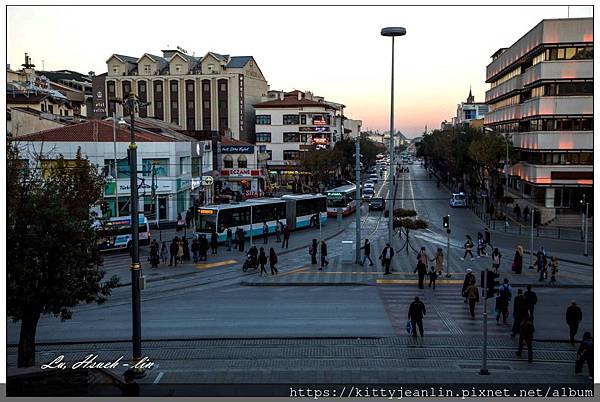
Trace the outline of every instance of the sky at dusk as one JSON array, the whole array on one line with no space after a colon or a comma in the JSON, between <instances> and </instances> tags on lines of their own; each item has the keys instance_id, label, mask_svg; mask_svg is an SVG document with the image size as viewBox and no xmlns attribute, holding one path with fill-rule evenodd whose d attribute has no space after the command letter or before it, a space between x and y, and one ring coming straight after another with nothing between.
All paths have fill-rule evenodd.
<instances>
[{"instance_id":1,"label":"sky at dusk","mask_svg":"<svg viewBox=\"0 0 600 402\"><path fill-rule=\"evenodd\" d=\"M592 17L592 7L545 6L382 6L294 7L290 6L236 7L217 6L203 7L177 7L55 6L41 7L11 6L7 8L7 63L14 69L20 69L27 51L38 69L42 70L42 60L46 70L70 69L83 73L94 70L97 75L106 71L106 60L114 53L138 57L147 52L160 55L163 48L179 46L200 57L210 51L235 56L252 55L273 90L307 90L328 100L345 104L347 117L363 120L363 129L389 130L391 39L380 35L381 27L404 26L408 35L396 39L395 127L410 137L421 135L426 124L430 130L455 116L457 103L465 101L471 85L475 101L482 101L490 85L485 83L485 69L495 51L502 47L509 47L543 19L575 17ZM141 23L129 23L133 14ZM161 29L152 28L161 22Z\"/></svg>"}]
</instances>

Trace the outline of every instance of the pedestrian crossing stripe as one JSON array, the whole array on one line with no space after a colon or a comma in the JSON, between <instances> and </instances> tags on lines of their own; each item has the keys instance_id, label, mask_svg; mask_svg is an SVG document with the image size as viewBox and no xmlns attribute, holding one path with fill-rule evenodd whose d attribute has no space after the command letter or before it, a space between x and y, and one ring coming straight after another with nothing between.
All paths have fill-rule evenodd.
<instances>
[{"instance_id":1,"label":"pedestrian crossing stripe","mask_svg":"<svg viewBox=\"0 0 600 402\"><path fill-rule=\"evenodd\" d=\"M377 279L377 284L414 284L418 283L418 280L414 279ZM441 280L436 280L436 286L442 284L463 284L462 280L440 279Z\"/></svg>"},{"instance_id":2,"label":"pedestrian crossing stripe","mask_svg":"<svg viewBox=\"0 0 600 402\"><path fill-rule=\"evenodd\" d=\"M211 263L205 263L195 264L196 269L206 269L218 267L235 264L239 262L236 260L225 260L223 261Z\"/></svg>"},{"instance_id":3,"label":"pedestrian crossing stripe","mask_svg":"<svg viewBox=\"0 0 600 402\"><path fill-rule=\"evenodd\" d=\"M287 275L294 273L305 273L302 271L305 271L309 269L310 268L305 267L304 268L300 268L290 271L279 274L278 274L275 276L271 276L271 278L284 276Z\"/></svg>"}]
</instances>

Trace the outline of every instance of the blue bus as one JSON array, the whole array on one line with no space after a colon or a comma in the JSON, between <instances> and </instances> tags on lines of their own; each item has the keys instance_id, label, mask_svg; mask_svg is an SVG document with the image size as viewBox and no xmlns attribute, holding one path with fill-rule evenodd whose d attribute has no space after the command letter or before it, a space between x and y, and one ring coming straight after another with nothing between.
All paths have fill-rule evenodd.
<instances>
[{"instance_id":1,"label":"blue bus","mask_svg":"<svg viewBox=\"0 0 600 402\"><path fill-rule=\"evenodd\" d=\"M197 234L210 234L216 229L220 243L225 241L227 228L231 228L233 232L239 227L245 231L247 237L251 236L255 237L263 234L263 223L267 224L270 233L275 233L278 221L282 226L287 225L292 230L317 226L318 222L325 223L327 219L326 208L326 197L322 195L287 195L280 198L259 198L235 203L215 205L209 205L196 208L195 214L195 230Z\"/></svg>"},{"instance_id":2,"label":"blue bus","mask_svg":"<svg viewBox=\"0 0 600 402\"><path fill-rule=\"evenodd\" d=\"M131 216L123 216L121 217L113 217L107 220L96 220L93 226L98 233L98 247L101 252L116 250L129 250L132 241ZM151 235L149 224L147 219L143 214L139 214L139 245L148 245L150 241Z\"/></svg>"}]
</instances>

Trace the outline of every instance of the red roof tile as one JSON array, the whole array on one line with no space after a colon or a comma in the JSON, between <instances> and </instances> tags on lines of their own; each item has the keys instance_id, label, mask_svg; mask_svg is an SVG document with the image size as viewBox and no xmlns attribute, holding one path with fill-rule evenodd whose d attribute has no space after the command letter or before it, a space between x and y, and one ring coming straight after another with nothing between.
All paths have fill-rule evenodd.
<instances>
[{"instance_id":1,"label":"red roof tile","mask_svg":"<svg viewBox=\"0 0 600 402\"><path fill-rule=\"evenodd\" d=\"M18 137L22 141L78 142L113 142L113 127L112 123L98 120L94 120L86 122L47 130ZM136 130L135 138L136 142L166 142L177 141L177 139L150 132ZM130 142L130 131L117 127L116 130L116 142Z\"/></svg>"},{"instance_id":2,"label":"red roof tile","mask_svg":"<svg viewBox=\"0 0 600 402\"><path fill-rule=\"evenodd\" d=\"M249 146L253 145L253 144L242 141L241 140L233 139L226 137L221 137L221 144L227 146L232 145L245 146Z\"/></svg>"},{"instance_id":3,"label":"red roof tile","mask_svg":"<svg viewBox=\"0 0 600 402\"><path fill-rule=\"evenodd\" d=\"M318 107L323 107L329 109L335 109L332 107L324 103L306 99L302 99L298 100L296 96L286 96L283 100L279 99L265 102L253 105L256 108L266 108L289 107L307 106Z\"/></svg>"}]
</instances>

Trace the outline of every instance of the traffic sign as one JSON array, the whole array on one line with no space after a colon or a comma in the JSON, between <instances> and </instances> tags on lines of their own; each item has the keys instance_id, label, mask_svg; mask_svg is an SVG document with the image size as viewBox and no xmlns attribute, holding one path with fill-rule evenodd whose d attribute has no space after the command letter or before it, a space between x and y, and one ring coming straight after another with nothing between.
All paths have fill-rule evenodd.
<instances>
[{"instance_id":1,"label":"traffic sign","mask_svg":"<svg viewBox=\"0 0 600 402\"><path fill-rule=\"evenodd\" d=\"M202 185L205 186L210 186L213 184L214 180L212 176L203 176L202 179Z\"/></svg>"}]
</instances>

